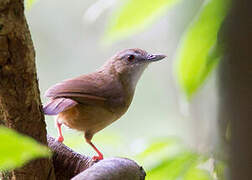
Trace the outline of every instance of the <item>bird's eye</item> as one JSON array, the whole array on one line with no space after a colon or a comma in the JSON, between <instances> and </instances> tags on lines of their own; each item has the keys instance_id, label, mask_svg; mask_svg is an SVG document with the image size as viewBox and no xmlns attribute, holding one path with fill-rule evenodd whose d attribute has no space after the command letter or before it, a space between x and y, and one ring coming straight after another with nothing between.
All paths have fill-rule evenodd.
<instances>
[{"instance_id":1,"label":"bird's eye","mask_svg":"<svg viewBox=\"0 0 252 180\"><path fill-rule=\"evenodd\" d=\"M132 62L135 58L135 56L133 55L129 55L127 59L128 59L128 61Z\"/></svg>"}]
</instances>

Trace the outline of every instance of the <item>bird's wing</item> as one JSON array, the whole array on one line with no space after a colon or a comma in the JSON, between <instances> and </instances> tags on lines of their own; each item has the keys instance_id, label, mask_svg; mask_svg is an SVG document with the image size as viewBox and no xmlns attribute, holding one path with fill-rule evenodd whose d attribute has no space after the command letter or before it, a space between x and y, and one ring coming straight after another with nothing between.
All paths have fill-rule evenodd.
<instances>
[{"instance_id":1,"label":"bird's wing","mask_svg":"<svg viewBox=\"0 0 252 180\"><path fill-rule=\"evenodd\" d=\"M52 99L65 97L63 98L69 98L79 103L86 104L101 104L105 102L106 101L106 97L104 97L104 93L103 88L104 83L102 83L103 79L98 77L100 76L93 74L89 74L91 75L85 75L75 78L67 80L64 81L53 86L46 91L45 96L47 97L51 97Z\"/></svg>"},{"instance_id":2,"label":"bird's wing","mask_svg":"<svg viewBox=\"0 0 252 180\"><path fill-rule=\"evenodd\" d=\"M104 85L105 84L100 81L105 81L98 75L84 75L79 77L67 80L64 81L53 86L46 91L45 96L51 98L49 102L45 105L43 106L43 110L45 114L50 115L55 115L66 110L71 108L80 103L80 104L95 105L104 105L107 99L104 95Z\"/></svg>"}]
</instances>

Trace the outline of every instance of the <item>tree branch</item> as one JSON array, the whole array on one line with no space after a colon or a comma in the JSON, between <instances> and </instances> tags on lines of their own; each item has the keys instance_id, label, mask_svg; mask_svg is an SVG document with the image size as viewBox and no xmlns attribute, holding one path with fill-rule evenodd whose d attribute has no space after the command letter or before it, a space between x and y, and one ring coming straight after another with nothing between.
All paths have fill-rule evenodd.
<instances>
[{"instance_id":1,"label":"tree branch","mask_svg":"<svg viewBox=\"0 0 252 180\"><path fill-rule=\"evenodd\" d=\"M92 180L108 180L106 179L113 180L120 180L118 179L125 180L144 180L146 175L144 170L143 169L143 168L138 165L133 161L129 159L123 158L112 158L108 159L105 159L96 163L91 167L74 177L72 180L81 180L85 179Z\"/></svg>"},{"instance_id":2,"label":"tree branch","mask_svg":"<svg viewBox=\"0 0 252 180\"><path fill-rule=\"evenodd\" d=\"M89 180L104 180L102 179L116 180L120 179L127 180L143 180L146 174L142 167L138 166L134 161L124 158L115 158L105 159L96 163L93 162L90 157L79 154L75 152L61 143L60 143L53 138L47 135L48 145L54 153L53 156L53 162L55 171L56 179L61 180L67 180L71 178L74 180L88 179Z\"/></svg>"},{"instance_id":3,"label":"tree branch","mask_svg":"<svg viewBox=\"0 0 252 180\"><path fill-rule=\"evenodd\" d=\"M74 176L90 167L93 163L90 157L84 156L75 152L66 146L48 135L47 137L48 145L53 152L54 153L52 158L55 170L56 179L62 179L60 180L68 179L72 178Z\"/></svg>"}]
</instances>

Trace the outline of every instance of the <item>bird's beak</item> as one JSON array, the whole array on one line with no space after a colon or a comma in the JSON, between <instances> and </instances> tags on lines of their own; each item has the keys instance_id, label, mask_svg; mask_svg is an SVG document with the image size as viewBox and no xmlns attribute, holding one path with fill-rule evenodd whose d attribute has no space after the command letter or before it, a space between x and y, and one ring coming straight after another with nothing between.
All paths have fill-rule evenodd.
<instances>
[{"instance_id":1,"label":"bird's beak","mask_svg":"<svg viewBox=\"0 0 252 180\"><path fill-rule=\"evenodd\" d=\"M167 56L165 55L161 55L163 54L157 55L153 54L149 54L147 57L147 60L150 61L158 61L163 59Z\"/></svg>"}]
</instances>

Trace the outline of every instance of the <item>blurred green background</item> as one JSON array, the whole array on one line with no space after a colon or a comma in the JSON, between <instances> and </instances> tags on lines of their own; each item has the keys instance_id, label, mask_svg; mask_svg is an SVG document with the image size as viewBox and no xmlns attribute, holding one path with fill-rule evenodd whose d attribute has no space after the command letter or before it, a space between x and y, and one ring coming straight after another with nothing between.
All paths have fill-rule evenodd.
<instances>
[{"instance_id":1,"label":"blurred green background","mask_svg":"<svg viewBox=\"0 0 252 180\"><path fill-rule=\"evenodd\" d=\"M163 53L167 55L166 59L149 66L138 84L134 100L127 113L119 120L95 135L93 141L103 153L105 157L120 156L132 158L141 164L147 172L147 179L156 180L172 180L177 179L196 180L215 179L222 176L223 164L215 161L212 154L218 139L217 123L216 119L218 106L218 98L214 68L218 62L221 55L217 39L217 34L226 13L228 0L223 1L213 0L208 1L198 0L158 0L154 2L150 0L127 0L123 1L115 0L77 0L73 1L65 0L26 0L26 14L36 52L36 59L41 95L43 103L47 101L43 96L44 92L52 85L65 79L70 78L94 71L102 65L107 59L118 51L127 48L141 48L153 53ZM65 139L64 143L76 151L93 157L94 152L90 146L86 144L82 133L74 131L64 127L63 132ZM47 129L50 135L56 137L57 133L54 123L54 118L46 115ZM202 85L206 78L208 83ZM208 75L213 71L212 76Z\"/></svg>"}]
</instances>

